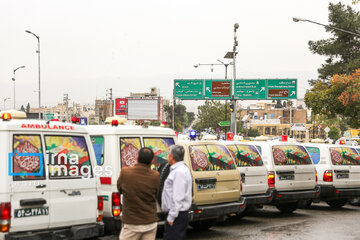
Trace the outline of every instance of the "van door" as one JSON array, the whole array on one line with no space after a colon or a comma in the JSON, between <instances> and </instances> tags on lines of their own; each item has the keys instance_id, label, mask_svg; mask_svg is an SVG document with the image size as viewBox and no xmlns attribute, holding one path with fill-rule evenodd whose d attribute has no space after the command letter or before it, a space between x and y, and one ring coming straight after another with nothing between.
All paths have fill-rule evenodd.
<instances>
[{"instance_id":1,"label":"van door","mask_svg":"<svg viewBox=\"0 0 360 240\"><path fill-rule=\"evenodd\" d=\"M57 227L78 225L88 223L92 223L96 221L97 211L97 200L96 179L93 174L91 161L88 149L90 142L82 135L45 135L45 146L48 157L49 167L50 212L50 227L53 228Z\"/></svg>"},{"instance_id":2,"label":"van door","mask_svg":"<svg viewBox=\"0 0 360 240\"><path fill-rule=\"evenodd\" d=\"M277 177L275 182L277 190L297 190L314 189L316 184L315 168L308 153L304 147L299 145L280 145L276 146L272 146L272 150L275 169L275 173Z\"/></svg>"},{"instance_id":3,"label":"van door","mask_svg":"<svg viewBox=\"0 0 360 240\"><path fill-rule=\"evenodd\" d=\"M195 204L200 205L204 205L213 203L215 198L216 192L216 188L217 180L216 173L213 166L209 162L208 155L208 151L205 145L195 145L187 147L189 148L186 150L187 154L185 155L185 159L190 159L190 163L189 167L192 173L194 185L193 184L194 200Z\"/></svg>"},{"instance_id":4,"label":"van door","mask_svg":"<svg viewBox=\"0 0 360 240\"><path fill-rule=\"evenodd\" d=\"M10 170L9 174L11 179L11 190L12 188L11 202L12 214L11 231L15 232L20 231L31 231L43 229L47 229L49 226L49 211L50 207L49 194L48 190L49 188L45 173L46 167L43 148L43 142L39 134L30 134L10 133L12 146L9 157Z\"/></svg>"},{"instance_id":5,"label":"van door","mask_svg":"<svg viewBox=\"0 0 360 240\"><path fill-rule=\"evenodd\" d=\"M330 153L331 161L333 165L334 173L333 177L334 187L341 188L360 187L360 156L354 148L348 147L335 147L330 149Z\"/></svg>"},{"instance_id":6,"label":"van door","mask_svg":"<svg viewBox=\"0 0 360 240\"><path fill-rule=\"evenodd\" d=\"M267 170L263 163L262 159L256 147L251 145L238 144L234 145L229 145L227 146L234 158L239 171L241 172L243 191L243 195L247 195L260 194L266 193L268 188L267 179Z\"/></svg>"},{"instance_id":7,"label":"van door","mask_svg":"<svg viewBox=\"0 0 360 240\"><path fill-rule=\"evenodd\" d=\"M215 200L219 203L233 201L237 201L240 197L240 173L237 169L234 161L228 150L224 145L214 144L206 144L209 155L209 161L216 173L216 180L217 178L216 187L216 191Z\"/></svg>"}]
</instances>

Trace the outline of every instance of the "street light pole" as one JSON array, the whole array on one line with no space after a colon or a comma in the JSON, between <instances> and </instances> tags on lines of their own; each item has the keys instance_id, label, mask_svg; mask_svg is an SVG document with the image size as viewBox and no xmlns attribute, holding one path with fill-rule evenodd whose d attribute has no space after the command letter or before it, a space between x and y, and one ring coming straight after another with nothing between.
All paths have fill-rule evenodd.
<instances>
[{"instance_id":1,"label":"street light pole","mask_svg":"<svg viewBox=\"0 0 360 240\"><path fill-rule=\"evenodd\" d=\"M39 119L41 119L41 96L40 73L40 40L39 36L28 30L27 30L24 32L31 34L37 38L38 46L37 55L38 53L38 97L39 113Z\"/></svg>"},{"instance_id":2,"label":"street light pole","mask_svg":"<svg viewBox=\"0 0 360 240\"><path fill-rule=\"evenodd\" d=\"M6 109L5 105L6 101L6 100L10 100L11 98L10 97L6 97L4 100L4 104L3 105L4 107L3 111L7 110Z\"/></svg>"},{"instance_id":3,"label":"street light pole","mask_svg":"<svg viewBox=\"0 0 360 240\"><path fill-rule=\"evenodd\" d=\"M234 25L234 37L233 56L233 85L234 85L236 77L236 48L238 45L237 37L236 36L236 32L239 27L239 25L240 24L236 23ZM236 123L236 112L237 110L236 101L232 95L232 98L231 103L233 104L234 108L234 109L231 113L231 122L230 131L235 135L237 134Z\"/></svg>"},{"instance_id":4,"label":"street light pole","mask_svg":"<svg viewBox=\"0 0 360 240\"><path fill-rule=\"evenodd\" d=\"M213 66L216 65L223 65L225 68L225 79L227 79L227 72L228 66L233 64L232 62L228 63L225 63L219 60L216 60L221 63L219 64L220 63L208 64L200 64L200 63L193 66L196 68L200 66L211 66L211 70L213 73ZM225 112L224 121L228 120L227 119L226 116L227 118L227 100L225 100ZM225 136L226 134L226 127L224 127L225 131Z\"/></svg>"},{"instance_id":5,"label":"street light pole","mask_svg":"<svg viewBox=\"0 0 360 240\"><path fill-rule=\"evenodd\" d=\"M13 83L13 89L14 87L13 92L14 92L13 95L13 107L15 111L15 98L16 100L15 95L15 74L18 69L25 68L25 66L21 66L13 70L13 79L12 77Z\"/></svg>"},{"instance_id":6,"label":"street light pole","mask_svg":"<svg viewBox=\"0 0 360 240\"><path fill-rule=\"evenodd\" d=\"M335 27L328 25L323 24L313 21L306 19L299 18L297 17L293 17L293 21L296 22L308 22L319 25L325 27L335 30L350 34L355 36L360 37L360 34L358 33L353 32L346 30Z\"/></svg>"}]
</instances>

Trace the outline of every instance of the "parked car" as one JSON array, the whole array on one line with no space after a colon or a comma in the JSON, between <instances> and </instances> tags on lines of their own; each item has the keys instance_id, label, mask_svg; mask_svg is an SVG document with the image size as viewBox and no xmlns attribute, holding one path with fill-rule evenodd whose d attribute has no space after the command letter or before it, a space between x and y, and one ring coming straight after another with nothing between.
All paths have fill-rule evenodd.
<instances>
[{"instance_id":1,"label":"parked car","mask_svg":"<svg viewBox=\"0 0 360 240\"><path fill-rule=\"evenodd\" d=\"M98 181L92 169L95 164L95 155L91 147L90 139L85 130L82 126L51 121L25 120L25 113L16 111L8 113L3 113L0 122L0 161L2 165L0 172L0 240L45 239L78 239L93 238L103 235L104 229L102 221L102 213L103 199L97 192Z\"/></svg>"},{"instance_id":2,"label":"parked car","mask_svg":"<svg viewBox=\"0 0 360 240\"><path fill-rule=\"evenodd\" d=\"M309 152L316 167L319 178L318 179L318 183L320 187L320 199L327 202L332 207L342 207L351 199L360 197L360 156L354 147L346 145L309 144L303 144Z\"/></svg>"},{"instance_id":3,"label":"parked car","mask_svg":"<svg viewBox=\"0 0 360 240\"><path fill-rule=\"evenodd\" d=\"M266 142L252 142L259 150L262 156L262 159L268 171L268 176L269 186L273 188L274 194L271 204L275 205L282 213L290 213L296 210L300 201L310 201L317 198L319 194L319 189L317 185L316 174L316 170L308 153L304 147L297 143L293 143L276 141L270 141Z\"/></svg>"},{"instance_id":4,"label":"parked car","mask_svg":"<svg viewBox=\"0 0 360 240\"><path fill-rule=\"evenodd\" d=\"M185 148L185 155L184 159L185 163L189 168L191 172L193 180L193 203L190 212L190 225L196 229L205 229L209 228L214 224L216 220L222 220L232 214L241 214L245 209L245 199L241 194L241 184L240 173L237 169L236 165L228 149L222 144L218 142L202 141L188 141L179 143Z\"/></svg>"},{"instance_id":5,"label":"parked car","mask_svg":"<svg viewBox=\"0 0 360 240\"><path fill-rule=\"evenodd\" d=\"M246 198L246 205L247 209L251 209L255 207L264 205L271 202L273 197L273 187L269 184L268 179L268 171L256 146L255 146L250 142L237 142L227 141L223 143L227 146L227 147L234 159L237 167L240 172L242 181L242 196Z\"/></svg>"}]
</instances>

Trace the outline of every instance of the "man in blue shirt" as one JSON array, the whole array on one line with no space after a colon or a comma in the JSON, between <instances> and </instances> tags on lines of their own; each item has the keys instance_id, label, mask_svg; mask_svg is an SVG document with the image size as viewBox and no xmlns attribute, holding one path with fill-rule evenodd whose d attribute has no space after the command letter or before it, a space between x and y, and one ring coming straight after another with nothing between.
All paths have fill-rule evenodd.
<instances>
[{"instance_id":1,"label":"man in blue shirt","mask_svg":"<svg viewBox=\"0 0 360 240\"><path fill-rule=\"evenodd\" d=\"M181 240L186 238L186 232L189 219L189 215L188 210L190 209L192 202L192 177L189 168L185 165L184 160L185 148L176 144L170 147L170 152L168 156L168 161L171 166L169 175L165 181L162 196L162 209L167 215L165 226L164 235L164 240Z\"/></svg>"}]
</instances>

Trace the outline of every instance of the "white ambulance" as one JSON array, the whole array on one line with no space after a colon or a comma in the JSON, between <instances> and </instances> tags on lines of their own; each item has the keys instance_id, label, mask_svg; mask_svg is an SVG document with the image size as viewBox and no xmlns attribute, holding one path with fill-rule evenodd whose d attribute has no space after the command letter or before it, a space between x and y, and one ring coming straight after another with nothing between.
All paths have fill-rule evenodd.
<instances>
[{"instance_id":1,"label":"white ambulance","mask_svg":"<svg viewBox=\"0 0 360 240\"><path fill-rule=\"evenodd\" d=\"M274 196L271 204L274 204L282 213L290 213L296 210L298 207L299 202L310 201L319 197L319 188L317 185L317 180L316 169L306 149L298 143L275 141L269 141L265 142L252 142L258 149L262 156L262 159L268 171L268 182L270 187L274 188Z\"/></svg>"},{"instance_id":2,"label":"white ambulance","mask_svg":"<svg viewBox=\"0 0 360 240\"><path fill-rule=\"evenodd\" d=\"M246 198L246 207L249 209L254 207L263 205L271 202L273 197L273 186L269 183L268 178L268 172L260 153L258 151L257 147L250 142L230 141L224 141L223 143L226 145L232 156L236 164L237 168L240 172L242 181L242 196Z\"/></svg>"},{"instance_id":3,"label":"white ambulance","mask_svg":"<svg viewBox=\"0 0 360 240\"><path fill-rule=\"evenodd\" d=\"M303 144L311 156L313 161L315 164L319 178L318 183L320 187L320 199L327 202L332 207L338 208L343 206L351 199L360 197L360 156L356 149L356 147L347 145L312 144L307 143Z\"/></svg>"},{"instance_id":4,"label":"white ambulance","mask_svg":"<svg viewBox=\"0 0 360 240\"><path fill-rule=\"evenodd\" d=\"M103 203L102 198L97 193L98 179L94 176L92 167L95 163L95 155L91 146L90 138L83 127L71 124L61 123L57 121L44 121L17 119L26 117L25 113L17 112L3 113L0 123L0 240L45 239L85 239L103 235L104 227L102 221L102 211Z\"/></svg>"},{"instance_id":5,"label":"white ambulance","mask_svg":"<svg viewBox=\"0 0 360 240\"><path fill-rule=\"evenodd\" d=\"M117 188L117 182L121 169L127 167L131 167L137 164L138 152L142 147L149 147L154 151L155 157L151 166L152 170L157 170L162 164L167 163L167 159L169 151L171 145L177 143L177 139L175 133L172 129L159 127L126 125L119 125L118 119L113 119L110 125L99 125L87 126L88 133L90 134L91 141L94 149L97 161L97 165L102 167L105 170L100 177L101 187L101 194L104 200L104 216L103 220L105 225L105 232L113 232L121 230L121 198ZM159 219L164 218L159 208Z\"/></svg>"}]
</instances>

